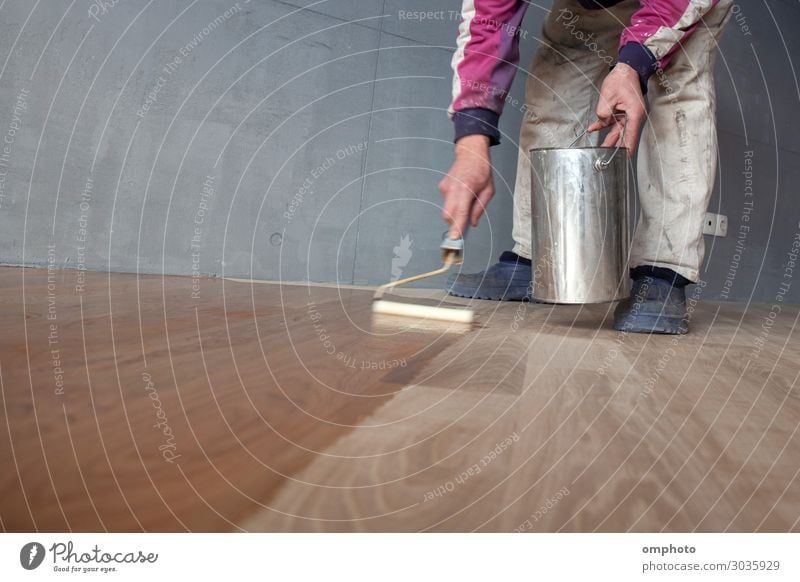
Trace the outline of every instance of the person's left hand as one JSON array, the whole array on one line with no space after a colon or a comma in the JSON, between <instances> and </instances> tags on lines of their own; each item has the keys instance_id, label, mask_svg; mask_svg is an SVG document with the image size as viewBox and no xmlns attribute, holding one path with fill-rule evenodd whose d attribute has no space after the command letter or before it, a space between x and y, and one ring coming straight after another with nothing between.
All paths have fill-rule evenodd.
<instances>
[{"instance_id":1,"label":"person's left hand","mask_svg":"<svg viewBox=\"0 0 800 582\"><path fill-rule=\"evenodd\" d=\"M603 82L596 110L598 121L588 126L588 131L592 132L614 125L602 144L602 148L622 145L623 139L631 157L634 153L640 132L646 116L645 102L641 90L638 73L631 67L624 63L618 63L607 76ZM627 117L627 122L614 116L615 113L625 113Z\"/></svg>"}]
</instances>

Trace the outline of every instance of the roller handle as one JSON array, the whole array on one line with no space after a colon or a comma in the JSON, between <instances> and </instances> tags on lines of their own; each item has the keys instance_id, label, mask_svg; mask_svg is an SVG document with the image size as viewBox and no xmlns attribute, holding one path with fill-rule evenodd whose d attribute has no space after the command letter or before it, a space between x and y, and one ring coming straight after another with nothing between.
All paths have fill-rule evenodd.
<instances>
[{"instance_id":1,"label":"roller handle","mask_svg":"<svg viewBox=\"0 0 800 582\"><path fill-rule=\"evenodd\" d=\"M450 239L445 232L440 248L442 249L442 267L433 271L410 277L394 281L378 287L372 299L377 300L381 299L385 291L391 288L424 279L443 274L449 270L452 266L463 264L463 254L464 242L463 237L458 239Z\"/></svg>"},{"instance_id":2,"label":"roller handle","mask_svg":"<svg viewBox=\"0 0 800 582\"><path fill-rule=\"evenodd\" d=\"M452 239L448 237L448 232L445 232L443 236L443 240L440 246L442 252L443 262L453 265L459 265L463 263L464 242L464 238Z\"/></svg>"}]
</instances>

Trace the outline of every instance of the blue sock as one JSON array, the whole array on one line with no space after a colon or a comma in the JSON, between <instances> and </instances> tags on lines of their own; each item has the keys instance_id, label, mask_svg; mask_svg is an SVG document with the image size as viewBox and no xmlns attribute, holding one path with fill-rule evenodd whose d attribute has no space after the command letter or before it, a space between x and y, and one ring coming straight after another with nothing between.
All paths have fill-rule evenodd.
<instances>
[{"instance_id":1,"label":"blue sock","mask_svg":"<svg viewBox=\"0 0 800 582\"><path fill-rule=\"evenodd\" d=\"M630 269L630 276L634 279L650 276L667 281L675 288L681 288L693 282L671 269L649 265L643 265Z\"/></svg>"}]
</instances>

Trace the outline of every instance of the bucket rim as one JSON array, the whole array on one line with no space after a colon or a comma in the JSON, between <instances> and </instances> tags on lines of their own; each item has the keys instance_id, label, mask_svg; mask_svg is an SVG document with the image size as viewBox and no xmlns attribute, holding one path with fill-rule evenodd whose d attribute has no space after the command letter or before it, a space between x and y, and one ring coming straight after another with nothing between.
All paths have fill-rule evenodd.
<instances>
[{"instance_id":1,"label":"bucket rim","mask_svg":"<svg viewBox=\"0 0 800 582\"><path fill-rule=\"evenodd\" d=\"M613 151L617 149L616 147L605 147L598 146L594 147L556 147L538 148L534 148L528 149L529 153L537 152L560 151Z\"/></svg>"}]
</instances>

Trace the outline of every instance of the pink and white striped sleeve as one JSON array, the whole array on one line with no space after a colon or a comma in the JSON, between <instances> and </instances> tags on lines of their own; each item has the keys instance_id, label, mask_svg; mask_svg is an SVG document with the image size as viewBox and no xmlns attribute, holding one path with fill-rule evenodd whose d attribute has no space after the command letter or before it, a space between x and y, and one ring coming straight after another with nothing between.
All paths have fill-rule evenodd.
<instances>
[{"instance_id":1,"label":"pink and white striped sleeve","mask_svg":"<svg viewBox=\"0 0 800 582\"><path fill-rule=\"evenodd\" d=\"M641 7L633 14L630 25L622 32L620 43L619 61L629 65L638 72L644 90L651 74L659 68L665 67L682 42L692 34L705 14L720 0L640 0Z\"/></svg>"},{"instance_id":2,"label":"pink and white striped sleeve","mask_svg":"<svg viewBox=\"0 0 800 582\"><path fill-rule=\"evenodd\" d=\"M462 20L460 24L456 50L452 60L453 76L453 99L449 112L455 124L456 141L461 137L472 134L488 135L493 145L499 143L498 121L515 74L519 58L519 29L529 2L522 0L462 0Z\"/></svg>"}]
</instances>

